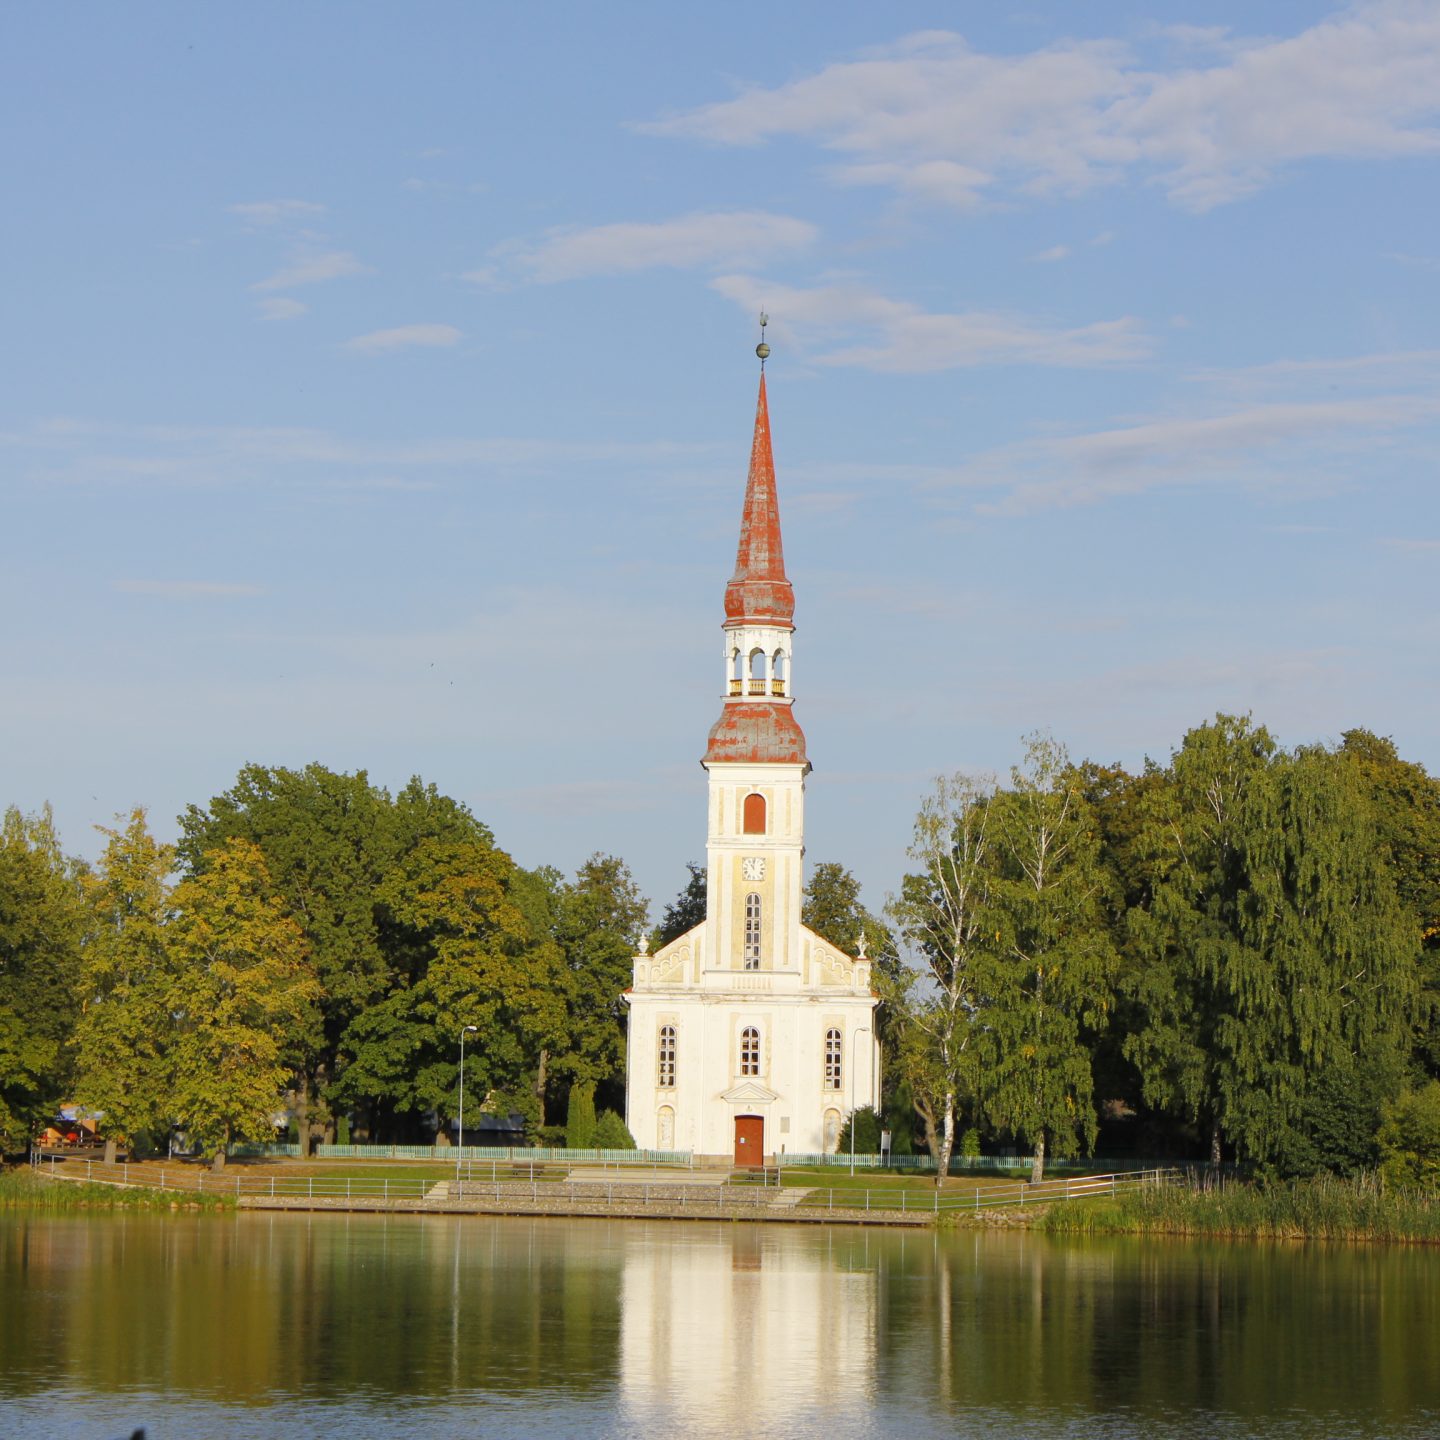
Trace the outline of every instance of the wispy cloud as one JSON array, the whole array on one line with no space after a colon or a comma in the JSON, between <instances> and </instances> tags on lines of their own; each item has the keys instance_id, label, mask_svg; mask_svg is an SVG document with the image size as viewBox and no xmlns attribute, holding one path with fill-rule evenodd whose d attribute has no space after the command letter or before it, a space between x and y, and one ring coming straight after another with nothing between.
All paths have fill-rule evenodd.
<instances>
[{"instance_id":1,"label":"wispy cloud","mask_svg":"<svg viewBox=\"0 0 1440 1440\"><path fill-rule=\"evenodd\" d=\"M147 425L113 425L68 418L43 422L25 431L0 433L0 447L15 454L5 474L28 483L101 486L146 484L189 488L268 485L303 486L316 493L411 489L458 477L470 480L482 472L496 481L574 469L575 465L621 463L628 472L660 471L673 475L677 468L709 462L712 453L703 445L663 440L638 441L512 436L422 438L389 444L366 443L329 431L302 427Z\"/></svg>"},{"instance_id":2,"label":"wispy cloud","mask_svg":"<svg viewBox=\"0 0 1440 1440\"><path fill-rule=\"evenodd\" d=\"M484 284L516 279L544 283L662 268L683 269L747 266L808 249L819 235L815 226L801 219L758 211L697 212L657 222L629 221L592 227L556 229L537 240L509 242L492 253L492 264L469 273L467 278Z\"/></svg>"},{"instance_id":3,"label":"wispy cloud","mask_svg":"<svg viewBox=\"0 0 1440 1440\"><path fill-rule=\"evenodd\" d=\"M1059 244L1030 256L1031 262L1042 263L1055 263L1068 258L1071 253L1070 246Z\"/></svg>"},{"instance_id":4,"label":"wispy cloud","mask_svg":"<svg viewBox=\"0 0 1440 1440\"><path fill-rule=\"evenodd\" d=\"M265 593L262 587L246 584L204 581L187 581L144 579L117 580L112 588L121 593L141 595L172 599L257 597Z\"/></svg>"},{"instance_id":5,"label":"wispy cloud","mask_svg":"<svg viewBox=\"0 0 1440 1440\"><path fill-rule=\"evenodd\" d=\"M325 205L297 199L278 199L273 200L235 204L228 207L230 212L236 215L253 227L272 227L283 224L312 221L325 213Z\"/></svg>"},{"instance_id":6,"label":"wispy cloud","mask_svg":"<svg viewBox=\"0 0 1440 1440\"><path fill-rule=\"evenodd\" d=\"M1379 542L1388 548L1409 552L1424 553L1440 552L1440 538L1425 539L1417 538L1386 537Z\"/></svg>"},{"instance_id":7,"label":"wispy cloud","mask_svg":"<svg viewBox=\"0 0 1440 1440\"><path fill-rule=\"evenodd\" d=\"M976 507L985 513L1018 514L1083 505L1168 487L1241 483L1311 487L1336 483L1328 462L1339 449L1362 446L1372 452L1401 433L1440 420L1440 398L1422 395L1391 395L1359 398L1251 404L1219 414L1157 418L1110 429L1031 441L997 449L958 470L947 483L997 491L997 499L983 501Z\"/></svg>"},{"instance_id":8,"label":"wispy cloud","mask_svg":"<svg viewBox=\"0 0 1440 1440\"><path fill-rule=\"evenodd\" d=\"M815 363L895 373L921 373L976 365L1007 363L1075 367L1092 367L1134 362L1149 353L1149 342L1136 321L1126 318L1070 328L1048 327L1001 311L929 312L911 302L893 299L858 284L836 284L807 289L767 284L749 275L717 276L713 288L751 314L763 304L772 307L778 336L795 338Z\"/></svg>"},{"instance_id":9,"label":"wispy cloud","mask_svg":"<svg viewBox=\"0 0 1440 1440\"><path fill-rule=\"evenodd\" d=\"M366 265L349 251L331 251L300 256L272 275L253 284L250 288L257 292L265 292L286 290L342 278L373 273L372 267Z\"/></svg>"},{"instance_id":10,"label":"wispy cloud","mask_svg":"<svg viewBox=\"0 0 1440 1440\"><path fill-rule=\"evenodd\" d=\"M1254 40L1205 29L1182 34L1179 65L1115 40L1068 41L1020 55L985 54L954 32L928 31L773 88L751 87L735 98L641 125L645 131L730 145L757 145L777 137L800 137L848 158L830 172L839 183L885 185L912 196L966 208L1009 194L1073 193L1128 178L1154 180L1181 207L1198 211L1251 194L1287 165L1321 157L1400 157L1440 152L1440 9L1426 0L1380 0L1352 5L1292 36Z\"/></svg>"},{"instance_id":11,"label":"wispy cloud","mask_svg":"<svg viewBox=\"0 0 1440 1440\"><path fill-rule=\"evenodd\" d=\"M420 323L374 331L354 338L347 342L347 348L369 354L374 354L409 348L437 348L454 347L462 337L462 331L450 324Z\"/></svg>"},{"instance_id":12,"label":"wispy cloud","mask_svg":"<svg viewBox=\"0 0 1440 1440\"><path fill-rule=\"evenodd\" d=\"M268 321L284 321L297 318L307 313L309 308L305 303L288 297L271 297L259 301L259 312L262 319Z\"/></svg>"},{"instance_id":13,"label":"wispy cloud","mask_svg":"<svg viewBox=\"0 0 1440 1440\"><path fill-rule=\"evenodd\" d=\"M1256 365L1221 369L1198 369L1187 378L1215 390L1245 395L1308 392L1323 384L1353 391L1377 388L1395 390L1423 391L1440 385L1440 350L1414 350L1298 359L1284 358Z\"/></svg>"}]
</instances>

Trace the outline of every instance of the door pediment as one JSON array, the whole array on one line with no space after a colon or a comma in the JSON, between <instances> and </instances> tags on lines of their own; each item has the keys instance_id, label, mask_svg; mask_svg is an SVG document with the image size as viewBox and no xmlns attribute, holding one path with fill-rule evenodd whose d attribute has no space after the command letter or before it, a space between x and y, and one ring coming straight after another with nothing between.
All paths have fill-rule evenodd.
<instances>
[{"instance_id":1,"label":"door pediment","mask_svg":"<svg viewBox=\"0 0 1440 1440\"><path fill-rule=\"evenodd\" d=\"M747 1079L721 1093L720 1098L727 1103L752 1105L772 1103L780 1097L777 1093L755 1080Z\"/></svg>"}]
</instances>

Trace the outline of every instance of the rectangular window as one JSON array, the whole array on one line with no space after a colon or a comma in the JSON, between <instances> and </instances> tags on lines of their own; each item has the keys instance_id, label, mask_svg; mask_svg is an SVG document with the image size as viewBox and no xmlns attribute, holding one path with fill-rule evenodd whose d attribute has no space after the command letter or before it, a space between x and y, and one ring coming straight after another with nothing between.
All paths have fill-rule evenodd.
<instances>
[{"instance_id":1,"label":"rectangular window","mask_svg":"<svg viewBox=\"0 0 1440 1440\"><path fill-rule=\"evenodd\" d=\"M661 1088L674 1088L676 1081L676 1028L672 1025L661 1026L659 1034L658 1061L658 1083Z\"/></svg>"}]
</instances>

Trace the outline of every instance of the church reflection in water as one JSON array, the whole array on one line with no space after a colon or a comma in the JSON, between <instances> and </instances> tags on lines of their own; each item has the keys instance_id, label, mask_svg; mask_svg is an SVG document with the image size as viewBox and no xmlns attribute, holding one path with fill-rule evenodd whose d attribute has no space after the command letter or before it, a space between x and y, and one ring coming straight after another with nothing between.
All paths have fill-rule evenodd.
<instances>
[{"instance_id":1,"label":"church reflection in water","mask_svg":"<svg viewBox=\"0 0 1440 1440\"><path fill-rule=\"evenodd\" d=\"M785 1412L787 1405L843 1411L872 1393L877 1352L877 1271L845 1244L837 1254L827 1242L797 1246L788 1226L698 1226L669 1228L663 1245L639 1225L623 1237L620 1388L622 1403L639 1420L662 1411L676 1418L682 1409L685 1431L693 1434L734 1433L739 1406L761 1426L767 1411Z\"/></svg>"}]
</instances>

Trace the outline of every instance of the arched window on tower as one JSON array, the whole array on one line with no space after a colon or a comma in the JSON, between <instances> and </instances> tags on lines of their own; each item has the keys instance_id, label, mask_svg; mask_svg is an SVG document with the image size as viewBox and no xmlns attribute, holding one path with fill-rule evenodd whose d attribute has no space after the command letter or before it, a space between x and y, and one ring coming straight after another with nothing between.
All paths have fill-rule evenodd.
<instances>
[{"instance_id":1,"label":"arched window on tower","mask_svg":"<svg viewBox=\"0 0 1440 1440\"><path fill-rule=\"evenodd\" d=\"M673 1088L676 1083L676 1026L667 1024L660 1028L658 1046L658 1085L663 1088Z\"/></svg>"},{"instance_id":2,"label":"arched window on tower","mask_svg":"<svg viewBox=\"0 0 1440 1440\"><path fill-rule=\"evenodd\" d=\"M742 1031L740 1046L740 1072L742 1076L758 1076L760 1072L760 1040L759 1031L753 1027L747 1027Z\"/></svg>"},{"instance_id":3,"label":"arched window on tower","mask_svg":"<svg viewBox=\"0 0 1440 1440\"><path fill-rule=\"evenodd\" d=\"M756 792L745 795L743 806L742 828L744 834L765 834L767 826L766 802L764 797Z\"/></svg>"},{"instance_id":4,"label":"arched window on tower","mask_svg":"<svg viewBox=\"0 0 1440 1440\"><path fill-rule=\"evenodd\" d=\"M787 668L787 659L783 650L777 649L772 657L771 676L771 693L775 696L784 696L786 692L786 685L788 677Z\"/></svg>"},{"instance_id":5,"label":"arched window on tower","mask_svg":"<svg viewBox=\"0 0 1440 1440\"><path fill-rule=\"evenodd\" d=\"M825 1044L824 1088L828 1090L840 1090L842 1086L842 1035L839 1028L831 1028L826 1031Z\"/></svg>"},{"instance_id":6,"label":"arched window on tower","mask_svg":"<svg viewBox=\"0 0 1440 1440\"><path fill-rule=\"evenodd\" d=\"M764 696L766 692L766 668L767 660L766 653L761 649L757 648L751 652L749 659L750 665L750 677L748 689L748 694Z\"/></svg>"},{"instance_id":7,"label":"arched window on tower","mask_svg":"<svg viewBox=\"0 0 1440 1440\"><path fill-rule=\"evenodd\" d=\"M761 896L753 892L746 895L743 964L745 970L758 970L761 965Z\"/></svg>"},{"instance_id":8,"label":"arched window on tower","mask_svg":"<svg viewBox=\"0 0 1440 1440\"><path fill-rule=\"evenodd\" d=\"M745 676L745 661L741 651L736 646L731 653L729 683L729 695L739 695L743 693L743 684Z\"/></svg>"}]
</instances>

